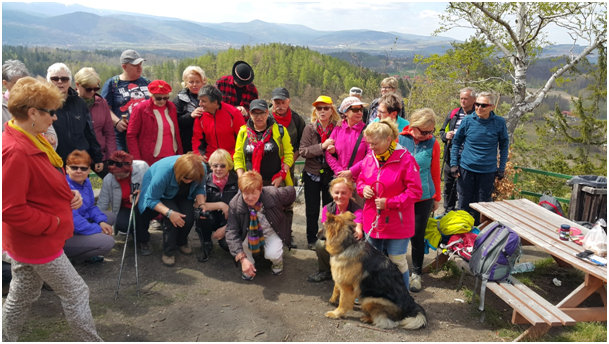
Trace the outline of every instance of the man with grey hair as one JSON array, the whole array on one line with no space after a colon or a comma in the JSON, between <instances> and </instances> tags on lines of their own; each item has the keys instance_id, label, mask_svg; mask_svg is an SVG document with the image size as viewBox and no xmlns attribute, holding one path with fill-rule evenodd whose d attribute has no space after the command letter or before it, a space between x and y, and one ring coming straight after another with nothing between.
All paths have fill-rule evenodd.
<instances>
[{"instance_id":1,"label":"man with grey hair","mask_svg":"<svg viewBox=\"0 0 609 344\"><path fill-rule=\"evenodd\" d=\"M482 92L477 94L474 105L475 111L473 115L465 117L453 138L450 162L452 176L457 178L457 188L459 200L458 208L469 212L474 218L476 225L480 223L479 213L470 207L471 202L491 202L495 179L500 179L504 177L505 169L508 158L508 151L510 142L505 119L497 115L493 111L496 107L497 96L489 92ZM500 158L498 162L497 155L498 150Z\"/></svg>"},{"instance_id":2,"label":"man with grey hair","mask_svg":"<svg viewBox=\"0 0 609 344\"><path fill-rule=\"evenodd\" d=\"M457 199L456 178L453 178L450 169L450 157L452 145L452 141L456 132L465 116L474 113L474 104L476 97L476 91L471 87L466 87L460 90L460 107L454 109L449 113L440 129L441 138L444 143L443 165L444 185L443 196L445 213L455 209Z\"/></svg>"}]
</instances>

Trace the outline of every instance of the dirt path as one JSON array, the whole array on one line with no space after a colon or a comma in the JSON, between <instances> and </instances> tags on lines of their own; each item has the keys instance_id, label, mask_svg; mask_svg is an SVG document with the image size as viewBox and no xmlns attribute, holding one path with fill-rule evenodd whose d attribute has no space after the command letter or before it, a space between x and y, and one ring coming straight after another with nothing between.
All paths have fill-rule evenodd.
<instances>
[{"instance_id":1,"label":"dirt path","mask_svg":"<svg viewBox=\"0 0 609 344\"><path fill-rule=\"evenodd\" d=\"M230 256L215 245L212 257L205 263L199 263L194 256L177 255L175 267L169 268L162 265L160 260L162 235L160 231L151 230L154 255L139 258L141 297L136 296L135 279L132 249L128 249L119 300L113 301L122 250L122 241L117 244L104 263L95 265L77 265L77 269L91 289L90 303L100 336L107 341L354 341L456 341L501 341L514 339L501 337L498 331L509 323L511 313L508 307L492 295L487 297L487 304L500 312L503 325L481 324L475 306L460 300L468 300L467 292L455 290L457 277L446 277L447 271L423 276L424 291L412 295L425 308L429 319L429 327L416 331L393 330L389 331L369 327L359 321L360 311L351 311L345 320L329 320L322 315L333 307L327 302L333 285L331 281L314 284L306 281L306 276L317 269L315 252L306 250L304 206L301 202L295 206L294 232L295 240L299 248L285 253L285 272L279 276L272 276L268 262L258 264L258 274L252 282L243 281ZM65 322L59 300L53 292L43 290L41 298L34 304L21 341L74 341ZM191 243L196 250L200 245L193 230ZM473 279L467 277L465 285L473 289ZM436 255L432 253L426 257L426 262Z\"/></svg>"}]
</instances>

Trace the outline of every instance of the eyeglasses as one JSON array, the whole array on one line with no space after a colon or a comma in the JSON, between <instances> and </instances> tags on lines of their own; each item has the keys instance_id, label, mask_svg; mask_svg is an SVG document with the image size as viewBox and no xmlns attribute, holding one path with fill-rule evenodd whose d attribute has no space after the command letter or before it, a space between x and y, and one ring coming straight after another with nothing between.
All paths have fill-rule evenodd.
<instances>
[{"instance_id":1,"label":"eyeglasses","mask_svg":"<svg viewBox=\"0 0 609 344\"><path fill-rule=\"evenodd\" d=\"M383 86L382 85L381 90L390 90L394 89L394 87L388 86Z\"/></svg>"},{"instance_id":2,"label":"eyeglasses","mask_svg":"<svg viewBox=\"0 0 609 344\"><path fill-rule=\"evenodd\" d=\"M61 82L65 83L70 81L70 78L65 76L61 77L55 76L48 78L52 81L57 82L61 80Z\"/></svg>"},{"instance_id":3,"label":"eyeglasses","mask_svg":"<svg viewBox=\"0 0 609 344\"><path fill-rule=\"evenodd\" d=\"M85 172L89 170L89 167L87 166L79 166L71 165L69 166L68 166L71 170L76 171L81 170L79 171Z\"/></svg>"},{"instance_id":4,"label":"eyeglasses","mask_svg":"<svg viewBox=\"0 0 609 344\"><path fill-rule=\"evenodd\" d=\"M56 111L55 110L51 110L40 108L35 108L38 110L44 112L49 113L49 114L51 117L56 115Z\"/></svg>"},{"instance_id":5,"label":"eyeglasses","mask_svg":"<svg viewBox=\"0 0 609 344\"><path fill-rule=\"evenodd\" d=\"M475 103L475 105L474 103L475 107L479 107L483 108L483 109L487 107L492 106L492 104L491 104Z\"/></svg>"},{"instance_id":6,"label":"eyeglasses","mask_svg":"<svg viewBox=\"0 0 609 344\"><path fill-rule=\"evenodd\" d=\"M420 130L422 129L417 128L421 135L424 136L430 135L434 133L435 132L435 128L431 130L426 131Z\"/></svg>"},{"instance_id":7,"label":"eyeglasses","mask_svg":"<svg viewBox=\"0 0 609 344\"><path fill-rule=\"evenodd\" d=\"M169 96L162 97L160 96L154 96L154 99L157 101L165 100L165 101L169 100Z\"/></svg>"},{"instance_id":8,"label":"eyeglasses","mask_svg":"<svg viewBox=\"0 0 609 344\"><path fill-rule=\"evenodd\" d=\"M328 111L332 108L329 106L316 106L316 110L319 111Z\"/></svg>"},{"instance_id":9,"label":"eyeglasses","mask_svg":"<svg viewBox=\"0 0 609 344\"><path fill-rule=\"evenodd\" d=\"M96 92L100 90L100 87L86 87L83 89L87 92L95 91Z\"/></svg>"},{"instance_id":10,"label":"eyeglasses","mask_svg":"<svg viewBox=\"0 0 609 344\"><path fill-rule=\"evenodd\" d=\"M131 162L119 162L112 160L108 160L107 163L110 166L115 166L119 168L122 168L124 164L126 166L131 166Z\"/></svg>"},{"instance_id":11,"label":"eyeglasses","mask_svg":"<svg viewBox=\"0 0 609 344\"><path fill-rule=\"evenodd\" d=\"M226 168L226 165L224 164L213 164L212 163L211 168L218 168L222 169Z\"/></svg>"},{"instance_id":12,"label":"eyeglasses","mask_svg":"<svg viewBox=\"0 0 609 344\"><path fill-rule=\"evenodd\" d=\"M356 107L352 107L348 109L354 112L361 112L363 111L363 107L354 108Z\"/></svg>"}]
</instances>

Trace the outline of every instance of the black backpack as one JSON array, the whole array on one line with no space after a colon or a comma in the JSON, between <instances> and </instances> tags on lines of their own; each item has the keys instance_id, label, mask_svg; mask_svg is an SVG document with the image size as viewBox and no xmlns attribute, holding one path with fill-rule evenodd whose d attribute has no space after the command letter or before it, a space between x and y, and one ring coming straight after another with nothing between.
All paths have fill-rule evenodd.
<instances>
[{"instance_id":1,"label":"black backpack","mask_svg":"<svg viewBox=\"0 0 609 344\"><path fill-rule=\"evenodd\" d=\"M552 196L551 192L549 193L544 193L540 198L539 205L551 211L564 217L565 217L565 214L562 208L562 207L556 198L556 197Z\"/></svg>"}]
</instances>

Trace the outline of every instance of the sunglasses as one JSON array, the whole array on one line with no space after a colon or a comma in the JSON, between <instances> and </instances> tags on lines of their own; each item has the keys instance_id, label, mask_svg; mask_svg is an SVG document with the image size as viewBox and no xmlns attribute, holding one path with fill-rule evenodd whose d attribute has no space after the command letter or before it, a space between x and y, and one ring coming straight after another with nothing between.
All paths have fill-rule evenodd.
<instances>
[{"instance_id":1,"label":"sunglasses","mask_svg":"<svg viewBox=\"0 0 609 344\"><path fill-rule=\"evenodd\" d=\"M352 107L348 109L352 111L355 112L361 112L363 111L363 107Z\"/></svg>"},{"instance_id":2,"label":"sunglasses","mask_svg":"<svg viewBox=\"0 0 609 344\"><path fill-rule=\"evenodd\" d=\"M100 90L100 87L87 87L83 89L87 92L95 91L96 92Z\"/></svg>"},{"instance_id":3,"label":"sunglasses","mask_svg":"<svg viewBox=\"0 0 609 344\"><path fill-rule=\"evenodd\" d=\"M40 111L49 113L50 116L54 116L56 115L56 111L55 110L51 110L40 108L35 108Z\"/></svg>"},{"instance_id":4,"label":"sunglasses","mask_svg":"<svg viewBox=\"0 0 609 344\"><path fill-rule=\"evenodd\" d=\"M165 101L169 100L169 96L162 97L160 96L154 96L154 99L157 101L165 100Z\"/></svg>"},{"instance_id":5,"label":"sunglasses","mask_svg":"<svg viewBox=\"0 0 609 344\"><path fill-rule=\"evenodd\" d=\"M434 133L435 132L435 128L431 130L427 131L424 131L417 128L421 135L424 136L430 135Z\"/></svg>"},{"instance_id":6,"label":"sunglasses","mask_svg":"<svg viewBox=\"0 0 609 344\"><path fill-rule=\"evenodd\" d=\"M332 108L329 106L317 106L316 109L318 111L328 111Z\"/></svg>"},{"instance_id":7,"label":"sunglasses","mask_svg":"<svg viewBox=\"0 0 609 344\"><path fill-rule=\"evenodd\" d=\"M78 171L79 170L83 172L85 172L89 170L89 167L87 166L80 166L70 165L69 168L74 171Z\"/></svg>"},{"instance_id":8,"label":"sunglasses","mask_svg":"<svg viewBox=\"0 0 609 344\"><path fill-rule=\"evenodd\" d=\"M61 82L65 83L70 81L70 78L68 77L62 77L54 76L49 78L51 79L49 80L56 82L57 82L61 80Z\"/></svg>"},{"instance_id":9,"label":"sunglasses","mask_svg":"<svg viewBox=\"0 0 609 344\"><path fill-rule=\"evenodd\" d=\"M211 167L214 168L219 168L223 169L227 167L226 166L225 164L212 164Z\"/></svg>"},{"instance_id":10,"label":"sunglasses","mask_svg":"<svg viewBox=\"0 0 609 344\"><path fill-rule=\"evenodd\" d=\"M115 166L119 168L122 168L124 164L124 166L131 166L131 162L119 162L112 160L108 160L107 163L110 166Z\"/></svg>"},{"instance_id":11,"label":"sunglasses","mask_svg":"<svg viewBox=\"0 0 609 344\"><path fill-rule=\"evenodd\" d=\"M475 107L479 107L483 108L483 109L487 107L492 106L492 104L491 104L475 103L475 105L474 103Z\"/></svg>"}]
</instances>

